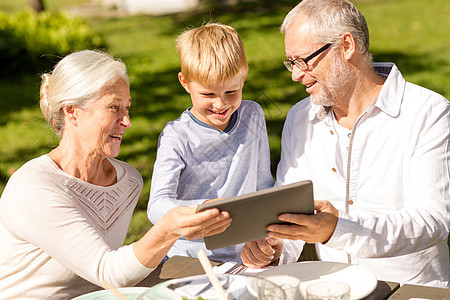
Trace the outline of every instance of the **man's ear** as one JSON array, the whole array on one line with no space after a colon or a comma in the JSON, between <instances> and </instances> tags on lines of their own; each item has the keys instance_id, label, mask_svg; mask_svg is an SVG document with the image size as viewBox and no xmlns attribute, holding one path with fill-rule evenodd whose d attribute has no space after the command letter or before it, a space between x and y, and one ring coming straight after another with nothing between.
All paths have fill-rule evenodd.
<instances>
[{"instance_id":1,"label":"man's ear","mask_svg":"<svg viewBox=\"0 0 450 300\"><path fill-rule=\"evenodd\" d=\"M349 32L343 32L345 33L341 36L343 43L343 55L345 59L350 60L354 54L357 50L357 46L353 35Z\"/></svg>"},{"instance_id":2,"label":"man's ear","mask_svg":"<svg viewBox=\"0 0 450 300\"><path fill-rule=\"evenodd\" d=\"M181 72L178 73L178 78L180 83L186 91L188 93L190 93L188 86L188 84L186 80L184 78Z\"/></svg>"},{"instance_id":3,"label":"man's ear","mask_svg":"<svg viewBox=\"0 0 450 300\"><path fill-rule=\"evenodd\" d=\"M77 125L78 109L73 105L65 105L67 106L63 106L63 110L65 118L72 124L75 126Z\"/></svg>"}]
</instances>

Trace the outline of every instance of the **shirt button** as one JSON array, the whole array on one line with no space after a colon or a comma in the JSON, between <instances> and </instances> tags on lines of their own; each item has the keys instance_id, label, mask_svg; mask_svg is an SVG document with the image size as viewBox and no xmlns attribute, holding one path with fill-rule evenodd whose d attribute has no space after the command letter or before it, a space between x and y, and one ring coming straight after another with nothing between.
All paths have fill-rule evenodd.
<instances>
[{"instance_id":1,"label":"shirt button","mask_svg":"<svg viewBox=\"0 0 450 300\"><path fill-rule=\"evenodd\" d=\"M349 203L348 201L349 205L353 205L354 201L353 203L353 200L349 200Z\"/></svg>"},{"instance_id":2,"label":"shirt button","mask_svg":"<svg viewBox=\"0 0 450 300\"><path fill-rule=\"evenodd\" d=\"M336 172L336 168L332 168L332 170L331 168L332 172Z\"/></svg>"},{"instance_id":3,"label":"shirt button","mask_svg":"<svg viewBox=\"0 0 450 300\"><path fill-rule=\"evenodd\" d=\"M334 135L334 134L333 130L330 130L330 134L333 135Z\"/></svg>"}]
</instances>

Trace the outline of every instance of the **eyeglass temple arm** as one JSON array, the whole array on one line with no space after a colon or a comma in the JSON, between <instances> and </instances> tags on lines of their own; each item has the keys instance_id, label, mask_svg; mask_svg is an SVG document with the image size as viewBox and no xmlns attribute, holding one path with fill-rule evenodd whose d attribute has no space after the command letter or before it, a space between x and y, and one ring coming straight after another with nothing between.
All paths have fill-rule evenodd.
<instances>
[{"instance_id":1,"label":"eyeglass temple arm","mask_svg":"<svg viewBox=\"0 0 450 300\"><path fill-rule=\"evenodd\" d=\"M333 43L329 43L327 44L326 44L310 55L304 59L303 59L305 63L307 62L322 52L329 48L332 44Z\"/></svg>"}]
</instances>

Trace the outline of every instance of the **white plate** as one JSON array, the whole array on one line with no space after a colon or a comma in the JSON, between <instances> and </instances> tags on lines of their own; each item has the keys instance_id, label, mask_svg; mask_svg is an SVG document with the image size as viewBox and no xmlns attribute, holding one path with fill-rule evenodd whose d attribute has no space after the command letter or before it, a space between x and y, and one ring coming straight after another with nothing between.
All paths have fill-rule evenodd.
<instances>
[{"instance_id":1,"label":"white plate","mask_svg":"<svg viewBox=\"0 0 450 300\"><path fill-rule=\"evenodd\" d=\"M144 300L151 300L155 299L162 300L172 300L177 299L181 300L184 296L190 299L196 299L200 296L205 299L217 299L217 297L209 282L207 275L196 275L177 279L173 279L156 285L150 288L143 297ZM235 298L241 300L252 300L256 298L248 292L248 283L255 278L239 275L221 274L223 275L217 275L221 282L223 276L232 278L231 285L231 295Z\"/></svg>"},{"instance_id":2,"label":"white plate","mask_svg":"<svg viewBox=\"0 0 450 300\"><path fill-rule=\"evenodd\" d=\"M72 299L73 300L114 300L112 299L117 300L117 296L115 296L113 292L108 290L103 290L94 292L82 295ZM125 296L130 300L135 300L142 294L149 290L151 288L145 287L128 287L124 288L118 288L117 290Z\"/></svg>"},{"instance_id":3,"label":"white plate","mask_svg":"<svg viewBox=\"0 0 450 300\"><path fill-rule=\"evenodd\" d=\"M373 273L366 269L360 266L343 263L316 261L312 261L310 262L302 262L278 266L259 273L257 277L264 277L281 274L295 276L301 280L300 289L302 295L305 299L307 285L320 280L331 280L340 281L348 284L351 289L351 299L360 299L365 297L375 290L378 282Z\"/></svg>"}]
</instances>

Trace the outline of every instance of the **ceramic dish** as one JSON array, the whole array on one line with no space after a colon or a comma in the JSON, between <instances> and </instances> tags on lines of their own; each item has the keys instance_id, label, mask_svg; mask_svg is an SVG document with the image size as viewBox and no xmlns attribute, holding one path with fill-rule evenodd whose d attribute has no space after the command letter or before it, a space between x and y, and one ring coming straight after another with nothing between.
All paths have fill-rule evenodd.
<instances>
[{"instance_id":1,"label":"ceramic dish","mask_svg":"<svg viewBox=\"0 0 450 300\"><path fill-rule=\"evenodd\" d=\"M343 263L316 261L308 261L278 266L259 273L257 277L267 277L273 275L290 275L301 279L300 290L303 298L305 298L307 285L320 280L335 281L340 281L349 285L351 289L350 294L350 299L360 299L365 297L374 291L378 283L376 278L372 272L360 266Z\"/></svg>"},{"instance_id":2,"label":"ceramic dish","mask_svg":"<svg viewBox=\"0 0 450 300\"><path fill-rule=\"evenodd\" d=\"M72 299L73 300L118 300L117 296L115 296L113 292L108 290L102 290L100 291L93 292L86 294L82 295ZM126 297L130 300L136 300L143 294L151 288L145 287L128 287L126 288L118 288L117 290Z\"/></svg>"},{"instance_id":3,"label":"ceramic dish","mask_svg":"<svg viewBox=\"0 0 450 300\"><path fill-rule=\"evenodd\" d=\"M218 296L212 288L206 275L200 275L196 276L191 276L183 278L170 280L151 287L139 300L152 300L156 299L161 300L198 299L198 297L205 299L218 299ZM278 286L264 279L260 279L256 277L248 276L225 274L217 275L221 284L223 285L227 299L252 300L257 299L258 288L257 287L258 282L261 283L261 281L265 282L267 286L275 290L274 293L281 293L284 297L284 291Z\"/></svg>"}]
</instances>

